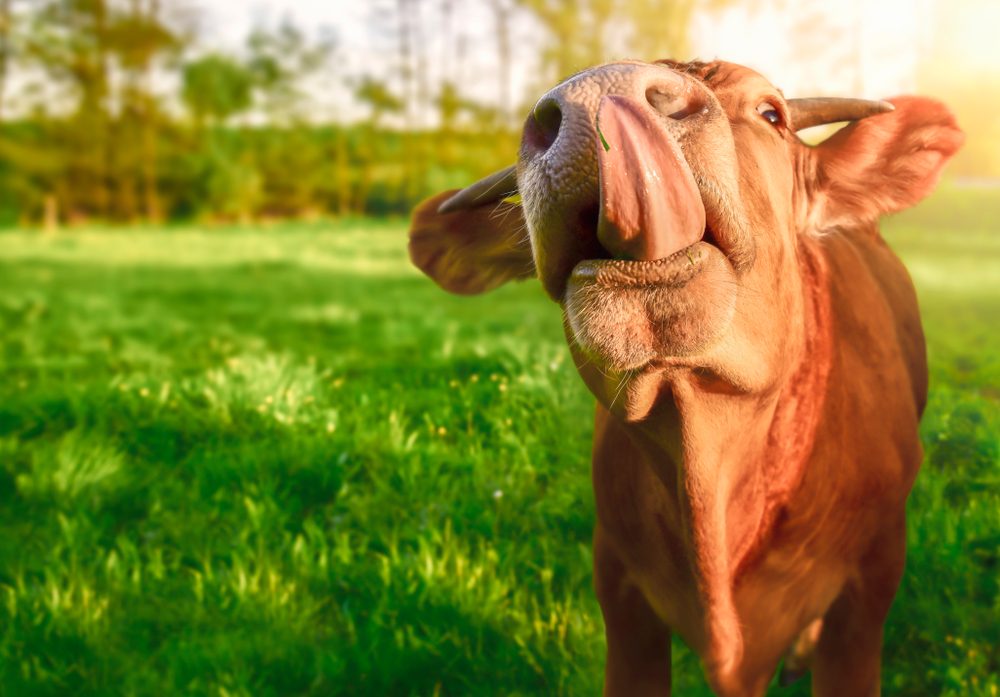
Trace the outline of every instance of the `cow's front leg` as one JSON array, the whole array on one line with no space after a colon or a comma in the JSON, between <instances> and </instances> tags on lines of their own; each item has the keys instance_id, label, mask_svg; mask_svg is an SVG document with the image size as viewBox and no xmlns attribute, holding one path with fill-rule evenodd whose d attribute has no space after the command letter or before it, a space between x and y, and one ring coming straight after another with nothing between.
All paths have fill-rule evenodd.
<instances>
[{"instance_id":1,"label":"cow's front leg","mask_svg":"<svg viewBox=\"0 0 1000 697\"><path fill-rule=\"evenodd\" d=\"M881 535L862 563L860 573L851 580L825 615L819 641L813 658L812 675L813 693L815 697L853 696L862 697L879 697L880 690L883 625L902 575L905 558L905 521L901 521Z\"/></svg>"},{"instance_id":2,"label":"cow's front leg","mask_svg":"<svg viewBox=\"0 0 1000 697\"><path fill-rule=\"evenodd\" d=\"M595 532L594 559L596 593L602 610L605 626L607 646L604 692L605 697L668 697L671 692L671 634L669 629L653 611L639 589L628 581L625 568L602 534L599 525Z\"/></svg>"}]
</instances>

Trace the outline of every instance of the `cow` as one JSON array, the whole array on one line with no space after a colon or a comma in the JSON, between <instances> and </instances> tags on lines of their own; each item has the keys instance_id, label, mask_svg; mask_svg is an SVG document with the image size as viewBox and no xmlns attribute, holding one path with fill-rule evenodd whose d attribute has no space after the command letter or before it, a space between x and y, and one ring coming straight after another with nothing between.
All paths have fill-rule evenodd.
<instances>
[{"instance_id":1,"label":"cow","mask_svg":"<svg viewBox=\"0 0 1000 697\"><path fill-rule=\"evenodd\" d=\"M709 685L719 697L761 696L783 660L782 680L810 671L813 695L847 697L879 695L883 624L902 574L905 554L905 503L923 456L917 429L928 387L925 346L914 289L904 267L879 234L878 217L915 205L931 191L964 138L951 112L936 100L909 96L883 101L827 98L789 99L758 72L730 62L626 61L583 70L541 96L525 122L517 164L469 187L429 198L413 214L409 240L411 261L447 291L475 295L511 280L537 276L546 294L561 306L565 333L577 370L597 400L592 469L595 498L594 583L606 631L605 695L670 695L672 631L699 655ZM803 143L796 131L836 121L850 123L814 147Z\"/></svg>"}]
</instances>

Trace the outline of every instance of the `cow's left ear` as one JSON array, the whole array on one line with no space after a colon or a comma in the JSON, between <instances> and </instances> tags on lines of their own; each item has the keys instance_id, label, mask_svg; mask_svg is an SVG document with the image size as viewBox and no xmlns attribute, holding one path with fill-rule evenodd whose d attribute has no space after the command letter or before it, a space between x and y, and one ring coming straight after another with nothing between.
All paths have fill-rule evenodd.
<instances>
[{"instance_id":1,"label":"cow's left ear","mask_svg":"<svg viewBox=\"0 0 1000 697\"><path fill-rule=\"evenodd\" d=\"M439 206L458 191L452 189L423 201L414 211L409 236L409 252L412 262L440 286L449 292L466 295L487 292L509 281L535 277L535 267L520 205L504 202L494 203L443 213L438 211Z\"/></svg>"},{"instance_id":2,"label":"cow's left ear","mask_svg":"<svg viewBox=\"0 0 1000 697\"><path fill-rule=\"evenodd\" d=\"M813 160L806 169L815 180L804 187L809 193L808 227L821 230L866 221L873 221L881 215L896 212L916 204L930 193L936 185L944 166L963 144L964 136L950 110L941 102L923 97L900 97L890 100L895 110L861 119L847 126L816 147L806 150L805 155Z\"/></svg>"}]
</instances>

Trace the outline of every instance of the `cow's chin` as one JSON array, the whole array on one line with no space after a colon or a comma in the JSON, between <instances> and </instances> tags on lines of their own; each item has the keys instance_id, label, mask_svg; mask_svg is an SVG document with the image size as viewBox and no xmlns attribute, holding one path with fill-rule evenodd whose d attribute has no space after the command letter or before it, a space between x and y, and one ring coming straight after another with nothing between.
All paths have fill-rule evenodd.
<instances>
[{"instance_id":1,"label":"cow's chin","mask_svg":"<svg viewBox=\"0 0 1000 697\"><path fill-rule=\"evenodd\" d=\"M621 376L638 375L644 368L683 363L709 350L725 334L732 321L739 287L733 267L719 248L705 241L700 241L666 258L652 261L585 260L576 265L568 281L564 305L568 327L578 351L603 371Z\"/></svg>"}]
</instances>

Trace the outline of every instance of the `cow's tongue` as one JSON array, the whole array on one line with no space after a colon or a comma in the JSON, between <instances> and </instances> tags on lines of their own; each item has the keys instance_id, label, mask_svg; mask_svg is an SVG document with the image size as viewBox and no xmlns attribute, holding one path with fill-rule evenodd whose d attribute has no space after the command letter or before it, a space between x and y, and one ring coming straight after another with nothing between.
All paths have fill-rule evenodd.
<instances>
[{"instance_id":1,"label":"cow's tongue","mask_svg":"<svg viewBox=\"0 0 1000 697\"><path fill-rule=\"evenodd\" d=\"M597 235L603 247L614 256L638 260L653 260L666 257L700 240L705 230L705 212L696 183L674 140L655 124L637 103L624 96L604 96L598 108L599 169L601 200Z\"/></svg>"}]
</instances>

